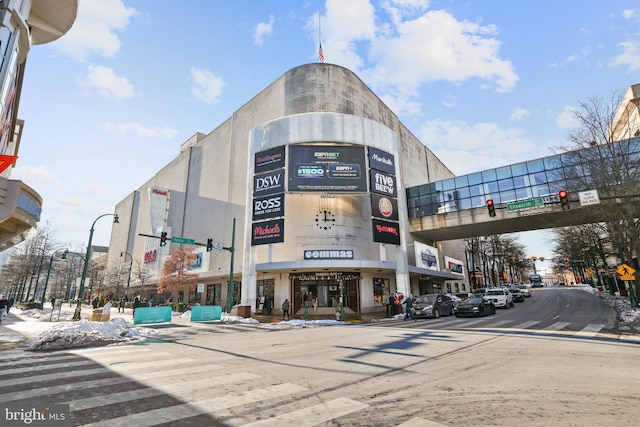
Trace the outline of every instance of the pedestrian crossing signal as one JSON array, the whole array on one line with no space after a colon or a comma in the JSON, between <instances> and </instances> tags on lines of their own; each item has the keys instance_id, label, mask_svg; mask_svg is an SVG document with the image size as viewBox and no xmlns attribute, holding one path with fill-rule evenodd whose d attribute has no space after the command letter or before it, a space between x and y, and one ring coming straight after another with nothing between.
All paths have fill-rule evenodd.
<instances>
[{"instance_id":1,"label":"pedestrian crossing signal","mask_svg":"<svg viewBox=\"0 0 640 427\"><path fill-rule=\"evenodd\" d=\"M489 214L490 217L494 217L496 216L494 203L492 199L487 199L486 202L487 207Z\"/></svg>"},{"instance_id":2,"label":"pedestrian crossing signal","mask_svg":"<svg viewBox=\"0 0 640 427\"><path fill-rule=\"evenodd\" d=\"M563 190L559 190L558 194L561 206L563 210L567 210L570 209L567 191Z\"/></svg>"},{"instance_id":3,"label":"pedestrian crossing signal","mask_svg":"<svg viewBox=\"0 0 640 427\"><path fill-rule=\"evenodd\" d=\"M213 239L209 238L207 241L206 250L209 252L213 250Z\"/></svg>"},{"instance_id":4,"label":"pedestrian crossing signal","mask_svg":"<svg viewBox=\"0 0 640 427\"><path fill-rule=\"evenodd\" d=\"M167 232L161 232L160 239L160 246L166 246L167 234Z\"/></svg>"}]
</instances>

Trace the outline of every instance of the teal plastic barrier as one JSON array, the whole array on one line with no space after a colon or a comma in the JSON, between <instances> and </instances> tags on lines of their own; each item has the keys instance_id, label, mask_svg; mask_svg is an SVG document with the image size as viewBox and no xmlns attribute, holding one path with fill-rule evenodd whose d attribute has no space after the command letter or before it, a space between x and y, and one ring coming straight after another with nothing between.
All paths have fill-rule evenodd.
<instances>
[{"instance_id":1,"label":"teal plastic barrier","mask_svg":"<svg viewBox=\"0 0 640 427\"><path fill-rule=\"evenodd\" d=\"M191 306L191 321L194 322L201 321L220 320L222 312L222 306Z\"/></svg>"},{"instance_id":2,"label":"teal plastic barrier","mask_svg":"<svg viewBox=\"0 0 640 427\"><path fill-rule=\"evenodd\" d=\"M134 314L134 324L149 324L164 323L171 322L172 311L170 306L158 306L154 307L139 307L135 309Z\"/></svg>"}]
</instances>

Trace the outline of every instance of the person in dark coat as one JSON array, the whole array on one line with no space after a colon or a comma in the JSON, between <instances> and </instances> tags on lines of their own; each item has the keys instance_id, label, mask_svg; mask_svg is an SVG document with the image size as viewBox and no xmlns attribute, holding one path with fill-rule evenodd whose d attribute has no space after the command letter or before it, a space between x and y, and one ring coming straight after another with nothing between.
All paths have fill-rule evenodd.
<instances>
[{"instance_id":1,"label":"person in dark coat","mask_svg":"<svg viewBox=\"0 0 640 427\"><path fill-rule=\"evenodd\" d=\"M92 301L92 303L93 309L97 309L99 301L99 299L97 295Z\"/></svg>"},{"instance_id":2,"label":"person in dark coat","mask_svg":"<svg viewBox=\"0 0 640 427\"><path fill-rule=\"evenodd\" d=\"M388 303L386 309L386 316L389 317L393 316L395 313L395 307L396 299L394 294L390 294L388 298Z\"/></svg>"}]
</instances>

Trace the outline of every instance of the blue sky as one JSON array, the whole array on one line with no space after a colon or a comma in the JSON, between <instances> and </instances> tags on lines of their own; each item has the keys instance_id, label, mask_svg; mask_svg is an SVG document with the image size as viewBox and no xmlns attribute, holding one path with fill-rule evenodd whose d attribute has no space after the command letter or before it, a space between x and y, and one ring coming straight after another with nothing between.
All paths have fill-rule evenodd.
<instances>
[{"instance_id":1,"label":"blue sky","mask_svg":"<svg viewBox=\"0 0 640 427\"><path fill-rule=\"evenodd\" d=\"M254 96L288 70L302 64L318 61L318 18L320 14L324 61L350 68L396 112L402 122L457 175L553 154L552 149L566 144L566 134L571 127L570 110L593 95L606 98L640 82L640 6L635 0L595 1L504 0L427 1L423 0L227 1L193 0L176 3L165 0L79 0L78 18L70 32L54 43L33 47L28 57L19 115L26 122L18 161L11 178L24 180L44 197L42 226L47 220L61 242L86 246L90 226L98 215L113 212L115 205L178 155L180 145L196 132L209 133ZM532 255L551 257L543 232L534 238L525 232ZM108 245L111 223L105 219L96 224L94 244Z\"/></svg>"}]
</instances>

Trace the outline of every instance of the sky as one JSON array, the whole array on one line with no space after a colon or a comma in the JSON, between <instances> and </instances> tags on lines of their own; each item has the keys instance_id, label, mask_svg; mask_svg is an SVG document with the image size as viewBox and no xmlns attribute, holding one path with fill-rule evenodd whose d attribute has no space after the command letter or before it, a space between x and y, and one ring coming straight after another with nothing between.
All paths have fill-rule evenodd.
<instances>
[{"instance_id":1,"label":"sky","mask_svg":"<svg viewBox=\"0 0 640 427\"><path fill-rule=\"evenodd\" d=\"M567 146L566 134L572 128L571 111L591 97L609 98L640 82L640 5L634 0L594 1L504 0L329 0L275 1L253 0L228 1L192 0L178 3L165 0L79 0L78 16L72 29L57 41L30 49L18 115L25 123L18 160L10 178L23 180L44 198L40 225L55 230L57 239L71 247L86 246L91 225L98 216L114 212L115 206L178 155L181 144L197 132L208 134L289 69L317 61L320 42L326 63L337 64L352 70L398 115L399 119L457 175L551 155L557 147ZM548 232L532 232L520 234L530 256L553 257ZM93 244L108 246L112 223L107 218L96 223Z\"/></svg>"}]
</instances>

